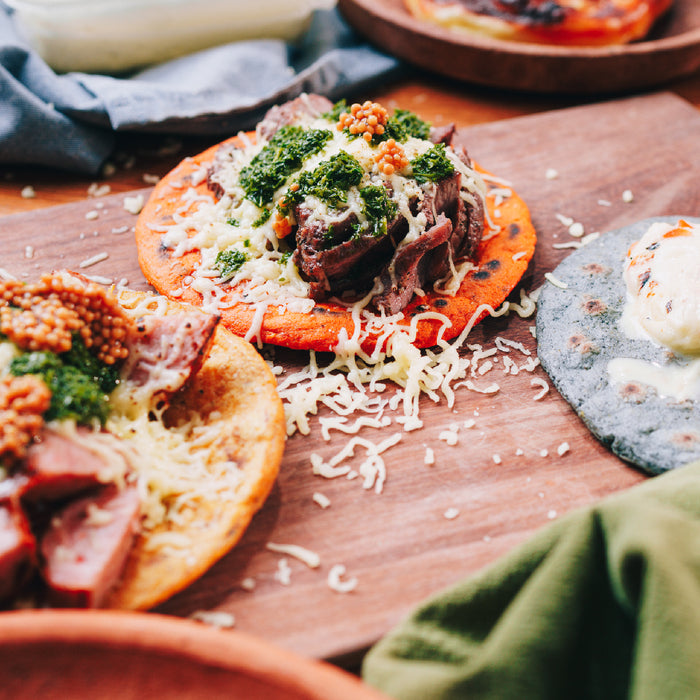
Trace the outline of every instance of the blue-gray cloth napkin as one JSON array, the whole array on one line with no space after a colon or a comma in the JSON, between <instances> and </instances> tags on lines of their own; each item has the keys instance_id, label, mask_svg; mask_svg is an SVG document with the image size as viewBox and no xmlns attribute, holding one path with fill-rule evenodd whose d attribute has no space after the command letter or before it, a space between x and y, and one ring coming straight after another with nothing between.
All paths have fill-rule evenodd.
<instances>
[{"instance_id":1,"label":"blue-gray cloth napkin","mask_svg":"<svg viewBox=\"0 0 700 700\"><path fill-rule=\"evenodd\" d=\"M317 92L334 100L351 91L360 90L393 75L402 68L399 61L370 47L346 25L336 10L318 10L307 33L296 46L274 39L235 42L182 57L124 77L78 73L56 74L19 35L11 11L0 3L0 163L43 165L95 175L115 146L115 131L131 131L224 136L252 127L270 106L305 92Z\"/></svg>"}]
</instances>

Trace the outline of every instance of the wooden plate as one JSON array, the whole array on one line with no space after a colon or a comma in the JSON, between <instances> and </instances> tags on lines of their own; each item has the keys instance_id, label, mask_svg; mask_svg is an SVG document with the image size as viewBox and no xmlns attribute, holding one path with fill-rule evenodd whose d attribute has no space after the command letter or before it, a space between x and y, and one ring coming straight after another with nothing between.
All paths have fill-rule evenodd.
<instances>
[{"instance_id":1,"label":"wooden plate","mask_svg":"<svg viewBox=\"0 0 700 700\"><path fill-rule=\"evenodd\" d=\"M695 0L677 0L672 12L660 22L648 40L623 46L601 47L571 47L530 44L468 35L447 30L415 19L406 10L402 0L339 0L338 6L346 21L380 48L413 64L453 78L489 86L547 93L567 93L571 94L624 92L661 85L669 80L687 75L700 68L700 4Z\"/></svg>"},{"instance_id":2,"label":"wooden plate","mask_svg":"<svg viewBox=\"0 0 700 700\"><path fill-rule=\"evenodd\" d=\"M248 698L265 698L269 700L381 700L382 696L355 677L328 664L303 658L240 632L219 629L196 622L149 614L97 611L47 611L2 612L0 619L0 681L4 696L20 700L35 698L71 698L75 700L125 700L157 697L178 700Z\"/></svg>"}]
</instances>

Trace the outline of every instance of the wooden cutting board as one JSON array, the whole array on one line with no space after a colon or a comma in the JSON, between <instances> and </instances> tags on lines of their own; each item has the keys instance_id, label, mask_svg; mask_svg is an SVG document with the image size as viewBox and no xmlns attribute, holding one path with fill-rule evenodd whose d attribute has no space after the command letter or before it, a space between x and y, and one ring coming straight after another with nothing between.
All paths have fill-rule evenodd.
<instances>
[{"instance_id":1,"label":"wooden cutting board","mask_svg":"<svg viewBox=\"0 0 700 700\"><path fill-rule=\"evenodd\" d=\"M198 582L159 608L162 613L185 616L202 609L232 612L239 628L299 653L349 663L428 595L488 564L551 520L647 478L600 446L554 389L537 402L531 379L547 379L541 368L511 376L498 366L482 378L484 385L496 380L501 388L497 394L485 395L459 389L454 407L425 400L422 407L423 429L402 434L400 442L384 454L388 477L381 494L363 488L361 478L328 480L312 474L309 456L314 451L329 459L349 438L335 431L326 443L314 418L310 436L295 435L288 440L280 480L238 547ZM537 254L522 284L528 292L542 285L544 273L571 251L552 246L573 240L558 215L583 223L586 233L608 230L652 215L700 215L700 113L672 94L661 93L471 127L459 133L473 157L489 170L506 178L529 204L539 236ZM104 258L82 270L117 282L125 277L134 288L147 288L137 265L131 230L136 217L124 210L122 194L0 219L1 267L30 277L59 266L75 268L97 255ZM513 316L486 320L469 340L492 348L496 336L519 342L534 355L533 319ZM321 566L313 569L287 555L291 581L284 585L276 574L283 555L265 548L268 542L300 545L320 554ZM357 577L357 589L347 593L334 592L327 584L328 573L336 563L346 566L346 577ZM364 428L360 436L376 442L402 429L395 423L383 429ZM309 360L303 353L279 353L276 360L291 370ZM453 446L439 436L453 426L459 441ZM318 492L330 498L331 506L323 509L311 498ZM426 447L434 449L435 465L425 464ZM513 349L512 357L521 365L526 356ZM240 586L246 578L256 582L252 591ZM358 465L364 456L359 448L350 464ZM570 450L561 456L556 451L566 441ZM631 202L622 201L626 189L634 195Z\"/></svg>"}]
</instances>

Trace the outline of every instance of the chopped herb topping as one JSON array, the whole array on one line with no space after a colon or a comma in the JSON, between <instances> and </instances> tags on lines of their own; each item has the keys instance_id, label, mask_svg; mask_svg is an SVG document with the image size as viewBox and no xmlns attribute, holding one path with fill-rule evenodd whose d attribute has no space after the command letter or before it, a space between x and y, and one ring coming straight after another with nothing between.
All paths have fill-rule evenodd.
<instances>
[{"instance_id":1,"label":"chopped herb topping","mask_svg":"<svg viewBox=\"0 0 700 700\"><path fill-rule=\"evenodd\" d=\"M216 257L215 266L219 271L222 279L228 279L234 276L234 275L247 260L246 254L236 249L230 249L219 252Z\"/></svg>"},{"instance_id":2,"label":"chopped herb topping","mask_svg":"<svg viewBox=\"0 0 700 700\"><path fill-rule=\"evenodd\" d=\"M418 182L424 182L429 181L436 182L454 173L454 166L445 153L445 143L438 143L427 152L411 161L413 176Z\"/></svg>"},{"instance_id":3,"label":"chopped herb topping","mask_svg":"<svg viewBox=\"0 0 700 700\"><path fill-rule=\"evenodd\" d=\"M424 121L414 113L408 110L396 109L389 121L389 124L395 124L403 129L408 136L420 139L428 139L430 134L430 124Z\"/></svg>"},{"instance_id":4,"label":"chopped herb topping","mask_svg":"<svg viewBox=\"0 0 700 700\"><path fill-rule=\"evenodd\" d=\"M260 216L254 221L253 220L252 227L256 228L263 225L264 223L268 221L272 213L270 209L265 208L261 212Z\"/></svg>"},{"instance_id":5,"label":"chopped herb topping","mask_svg":"<svg viewBox=\"0 0 700 700\"><path fill-rule=\"evenodd\" d=\"M398 209L398 205L389 196L387 189L383 186L371 185L360 189L360 193L364 203L364 207L363 212L368 218L372 234L376 237L381 236L386 234L388 221L395 217Z\"/></svg>"},{"instance_id":6,"label":"chopped herb topping","mask_svg":"<svg viewBox=\"0 0 700 700\"><path fill-rule=\"evenodd\" d=\"M47 351L37 351L20 354L10 362L10 373L15 376L21 376L29 374L38 376L47 386L51 393L50 405L43 417L47 420L75 419L78 423L87 424L97 418L103 425L109 413L108 397L98 381L82 370L64 361L65 353L59 354Z\"/></svg>"},{"instance_id":7,"label":"chopped herb topping","mask_svg":"<svg viewBox=\"0 0 700 700\"><path fill-rule=\"evenodd\" d=\"M233 218L229 218L225 221L228 225L236 227L240 226L240 222L236 219Z\"/></svg>"},{"instance_id":8,"label":"chopped herb topping","mask_svg":"<svg viewBox=\"0 0 700 700\"><path fill-rule=\"evenodd\" d=\"M98 384L104 393L109 393L115 389L119 382L119 368L114 364L109 365L103 362L86 347L80 335L76 333L72 337L71 349L65 353L61 353L60 357L63 362L80 370Z\"/></svg>"},{"instance_id":9,"label":"chopped herb topping","mask_svg":"<svg viewBox=\"0 0 700 700\"><path fill-rule=\"evenodd\" d=\"M342 114L348 111L347 101L345 99L341 99L334 104L330 111L323 113L322 116L325 119L332 122L337 122Z\"/></svg>"},{"instance_id":10,"label":"chopped herb topping","mask_svg":"<svg viewBox=\"0 0 700 700\"><path fill-rule=\"evenodd\" d=\"M286 215L292 207L308 196L314 196L334 207L338 208L347 202L347 193L351 187L359 185L364 173L363 169L358 160L343 150L328 160L321 163L312 171L303 171L295 184L299 186L295 190L290 189L285 195L283 201L279 207L280 211Z\"/></svg>"},{"instance_id":11,"label":"chopped herb topping","mask_svg":"<svg viewBox=\"0 0 700 700\"><path fill-rule=\"evenodd\" d=\"M242 169L240 175L240 183L249 199L261 208L272 201L275 191L284 185L287 177L300 167L305 159L321 150L332 135L332 131L319 129L304 129L303 127L286 125L280 128L265 147L253 158L250 164Z\"/></svg>"}]
</instances>

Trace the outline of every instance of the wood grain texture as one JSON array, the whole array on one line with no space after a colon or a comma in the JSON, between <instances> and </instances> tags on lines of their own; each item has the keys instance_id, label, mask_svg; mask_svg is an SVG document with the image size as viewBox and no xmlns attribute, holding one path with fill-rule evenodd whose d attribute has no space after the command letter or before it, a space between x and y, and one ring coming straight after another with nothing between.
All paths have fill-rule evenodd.
<instances>
[{"instance_id":1,"label":"wood grain texture","mask_svg":"<svg viewBox=\"0 0 700 700\"><path fill-rule=\"evenodd\" d=\"M403 0L339 0L338 6L346 21L375 45L407 62L449 77L481 85L546 93L587 95L630 91L660 86L673 79L689 75L700 67L700 7L695 0L677 0L672 11L657 26L646 40L622 46L596 47L572 47L510 41L449 30L414 18L405 7Z\"/></svg>"},{"instance_id":2,"label":"wood grain texture","mask_svg":"<svg viewBox=\"0 0 700 700\"><path fill-rule=\"evenodd\" d=\"M401 442L384 455L388 474L382 495L363 489L360 479L325 480L312 474L308 455L314 451L328 458L348 439L336 433L325 443L314 418L311 436L295 435L288 440L280 477L270 497L237 548L195 584L157 610L181 617L203 608L233 612L239 628L302 654L349 663L428 595L488 564L556 517L644 480L644 476L612 455L591 437L570 408L553 390L537 402L531 377L546 378L542 370L507 377L499 367L483 379L499 381L502 390L491 397L459 389L454 407L423 401L423 429L403 434ZM540 237L536 256L522 284L531 291L568 251L554 249L551 244L572 240L556 214L563 214L583 223L587 232L604 231L649 216L668 214L699 215L700 114L693 107L672 94L662 93L474 126L459 133L471 153L483 166L509 180L529 205ZM55 266L73 266L99 252L109 252L109 258L83 271L117 280L126 277L134 288L145 288L129 233L111 233L135 219L123 209L121 195L106 197L98 220L85 220L93 200L1 218L2 267L32 277ZM534 353L533 320L510 316L483 322L469 340L491 346L496 335L518 341ZM275 577L281 555L265 549L266 542L299 544L319 553L322 565L315 570L290 557L291 583L283 586ZM359 580L355 592L335 593L325 582L331 566L341 563ZM276 360L290 370L307 362L304 353L277 352ZM451 447L438 436L453 423L459 427L459 443ZM382 430L363 429L362 436L376 441L399 429L395 424ZM315 492L325 493L333 505L323 510L311 498ZM424 465L426 445L435 449L435 466ZM256 580L253 592L240 587L246 577ZM571 450L560 458L555 451L566 440ZM632 190L634 202L623 203L622 192ZM443 516L449 507L459 509L455 519ZM557 169L558 178L547 179L547 168ZM25 257L25 245L33 245L33 258Z\"/></svg>"}]
</instances>

